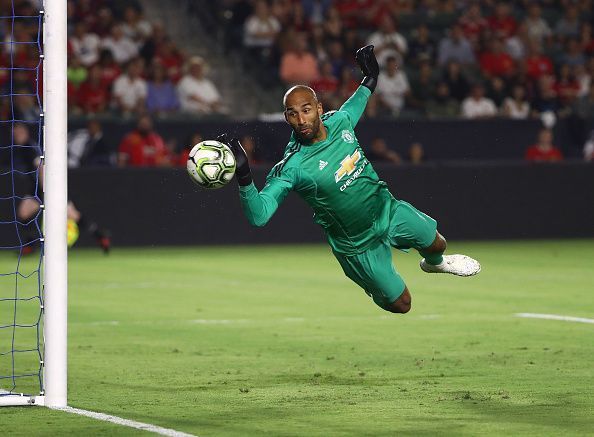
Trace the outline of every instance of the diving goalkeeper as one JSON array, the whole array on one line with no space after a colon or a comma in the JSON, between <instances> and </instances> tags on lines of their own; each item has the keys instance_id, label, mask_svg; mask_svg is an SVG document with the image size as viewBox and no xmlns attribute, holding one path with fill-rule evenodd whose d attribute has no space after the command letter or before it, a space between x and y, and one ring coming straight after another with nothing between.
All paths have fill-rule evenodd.
<instances>
[{"instance_id":1,"label":"diving goalkeeper","mask_svg":"<svg viewBox=\"0 0 594 437\"><path fill-rule=\"evenodd\" d=\"M219 139L229 144L237 160L236 174L242 208L250 223L256 226L264 226L290 191L294 190L314 209L314 221L322 226L335 256L347 276L365 290L382 309L395 313L407 313L411 307L411 295L403 280L393 266L391 248L418 250L423 258L420 262L421 270L430 273L448 273L460 276L471 276L480 272L480 263L466 255L444 255L446 240L437 230L437 222L410 204L392 196L385 183L381 181L363 152L353 131L378 81L379 68L372 45L357 50L356 60L364 75L361 85L339 110L323 113L322 106L311 88L300 85L289 88L284 97L285 118L293 130L282 160L273 167L267 178L265 187L259 192L253 183L247 157L237 138L228 141L224 135Z\"/></svg>"}]
</instances>

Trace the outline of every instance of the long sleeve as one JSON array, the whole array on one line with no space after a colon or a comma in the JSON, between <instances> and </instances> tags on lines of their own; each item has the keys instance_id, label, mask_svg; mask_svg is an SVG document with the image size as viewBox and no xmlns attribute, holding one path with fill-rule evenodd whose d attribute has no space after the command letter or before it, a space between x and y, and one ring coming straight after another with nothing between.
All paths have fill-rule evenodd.
<instances>
[{"instance_id":1,"label":"long sleeve","mask_svg":"<svg viewBox=\"0 0 594 437\"><path fill-rule=\"evenodd\" d=\"M259 193L253 182L249 185L240 187L240 199L243 211L250 224L260 227L267 223L293 187L293 182L285 173L280 176L274 177L269 177L264 188Z\"/></svg>"},{"instance_id":2,"label":"long sleeve","mask_svg":"<svg viewBox=\"0 0 594 437\"><path fill-rule=\"evenodd\" d=\"M367 87L363 86L359 86L353 95L340 107L339 111L345 112L348 116L350 120L353 127L354 128L358 122L362 115L365 109L368 100L371 94L371 92Z\"/></svg>"}]
</instances>

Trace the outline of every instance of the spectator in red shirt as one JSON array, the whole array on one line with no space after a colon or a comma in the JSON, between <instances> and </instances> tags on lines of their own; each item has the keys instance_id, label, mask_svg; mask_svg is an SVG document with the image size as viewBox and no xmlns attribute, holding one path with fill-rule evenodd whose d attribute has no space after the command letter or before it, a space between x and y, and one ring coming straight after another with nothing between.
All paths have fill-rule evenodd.
<instances>
[{"instance_id":1,"label":"spectator in red shirt","mask_svg":"<svg viewBox=\"0 0 594 437\"><path fill-rule=\"evenodd\" d=\"M493 15L488 18L488 25L493 35L506 38L513 36L516 32L517 26L517 22L510 14L510 8L508 4L504 2L499 2L496 7Z\"/></svg>"},{"instance_id":2,"label":"spectator in red shirt","mask_svg":"<svg viewBox=\"0 0 594 437\"><path fill-rule=\"evenodd\" d=\"M176 83L181 79L183 66L184 62L184 58L171 39L167 38L157 49L156 54L154 59L163 66L169 79L174 83Z\"/></svg>"},{"instance_id":3,"label":"spectator in red shirt","mask_svg":"<svg viewBox=\"0 0 594 437\"><path fill-rule=\"evenodd\" d=\"M525 157L526 161L539 162L557 162L563 160L563 156L560 150L553 145L553 132L549 129L544 128L539 131L537 143L529 147L526 152Z\"/></svg>"},{"instance_id":4,"label":"spectator in red shirt","mask_svg":"<svg viewBox=\"0 0 594 437\"><path fill-rule=\"evenodd\" d=\"M118 165L121 167L129 166L140 167L151 167L168 166L171 162L168 149L160 135L154 132L151 118L145 115L140 117L136 129L125 136L119 146L118 155Z\"/></svg>"},{"instance_id":5,"label":"spectator in red shirt","mask_svg":"<svg viewBox=\"0 0 594 437\"><path fill-rule=\"evenodd\" d=\"M495 76L509 77L514 73L515 67L514 62L510 55L504 51L504 47L503 42L499 39L492 39L489 44L489 49L480 55L480 68L486 77Z\"/></svg>"},{"instance_id":6,"label":"spectator in red shirt","mask_svg":"<svg viewBox=\"0 0 594 437\"><path fill-rule=\"evenodd\" d=\"M281 59L280 70L280 77L286 85L303 84L308 84L315 80L319 77L318 65L316 60L312 53L307 50L307 35L300 33L293 42L292 49L284 54Z\"/></svg>"},{"instance_id":7,"label":"spectator in red shirt","mask_svg":"<svg viewBox=\"0 0 594 437\"><path fill-rule=\"evenodd\" d=\"M81 85L78 91L78 105L84 113L90 114L93 113L100 113L105 111L110 100L108 90L102 82L102 74L101 67L97 64L89 69L88 79Z\"/></svg>"},{"instance_id":8,"label":"spectator in red shirt","mask_svg":"<svg viewBox=\"0 0 594 437\"><path fill-rule=\"evenodd\" d=\"M553 74L553 65L551 59L541 53L542 50L541 45L537 40L532 39L529 44L528 49L528 55L526 59L526 66L527 74L531 80L536 80L545 75L549 75Z\"/></svg>"},{"instance_id":9,"label":"spectator in red shirt","mask_svg":"<svg viewBox=\"0 0 594 437\"><path fill-rule=\"evenodd\" d=\"M580 89L580 85L576 80L569 65L563 64L559 69L559 73L558 78L554 84L553 87L558 96L559 102L562 107L570 106L575 100Z\"/></svg>"},{"instance_id":10,"label":"spectator in red shirt","mask_svg":"<svg viewBox=\"0 0 594 437\"><path fill-rule=\"evenodd\" d=\"M102 84L109 90L111 90L112 85L115 80L121 75L121 69L117 63L116 63L110 50L104 49L100 52L99 64L101 67Z\"/></svg>"},{"instance_id":11,"label":"spectator in red shirt","mask_svg":"<svg viewBox=\"0 0 594 437\"><path fill-rule=\"evenodd\" d=\"M460 18L459 23L462 29L464 36L476 47L482 34L488 27L488 23L482 16L480 5L477 3L472 3L465 14Z\"/></svg>"}]
</instances>

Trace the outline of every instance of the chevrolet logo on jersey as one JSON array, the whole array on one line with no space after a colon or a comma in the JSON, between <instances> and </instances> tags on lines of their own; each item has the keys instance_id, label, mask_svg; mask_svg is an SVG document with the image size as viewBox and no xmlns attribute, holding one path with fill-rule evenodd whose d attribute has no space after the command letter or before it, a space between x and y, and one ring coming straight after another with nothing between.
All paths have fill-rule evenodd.
<instances>
[{"instance_id":1,"label":"chevrolet logo on jersey","mask_svg":"<svg viewBox=\"0 0 594 437\"><path fill-rule=\"evenodd\" d=\"M360 152L357 150L351 155L347 155L341 162L340 168L335 172L335 181L338 182L346 175L351 175L354 171L359 160L360 160L361 156Z\"/></svg>"}]
</instances>

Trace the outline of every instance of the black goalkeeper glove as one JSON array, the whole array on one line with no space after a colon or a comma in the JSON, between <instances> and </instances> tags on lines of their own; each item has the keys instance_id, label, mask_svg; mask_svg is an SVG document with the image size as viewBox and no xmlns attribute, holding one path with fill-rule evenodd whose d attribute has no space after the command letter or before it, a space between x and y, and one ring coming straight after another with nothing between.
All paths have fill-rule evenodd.
<instances>
[{"instance_id":1,"label":"black goalkeeper glove","mask_svg":"<svg viewBox=\"0 0 594 437\"><path fill-rule=\"evenodd\" d=\"M356 61L360 68L364 76L361 85L366 86L372 93L375 89L377 84L379 73L379 66L374 53L374 45L368 45L357 50L355 57Z\"/></svg>"},{"instance_id":2,"label":"black goalkeeper glove","mask_svg":"<svg viewBox=\"0 0 594 437\"><path fill-rule=\"evenodd\" d=\"M247 155L237 138L232 138L229 141L227 134L222 134L217 137L217 141L221 142L229 146L234 155L236 162L236 169L235 173L239 186L245 186L252 184L252 178Z\"/></svg>"}]
</instances>

